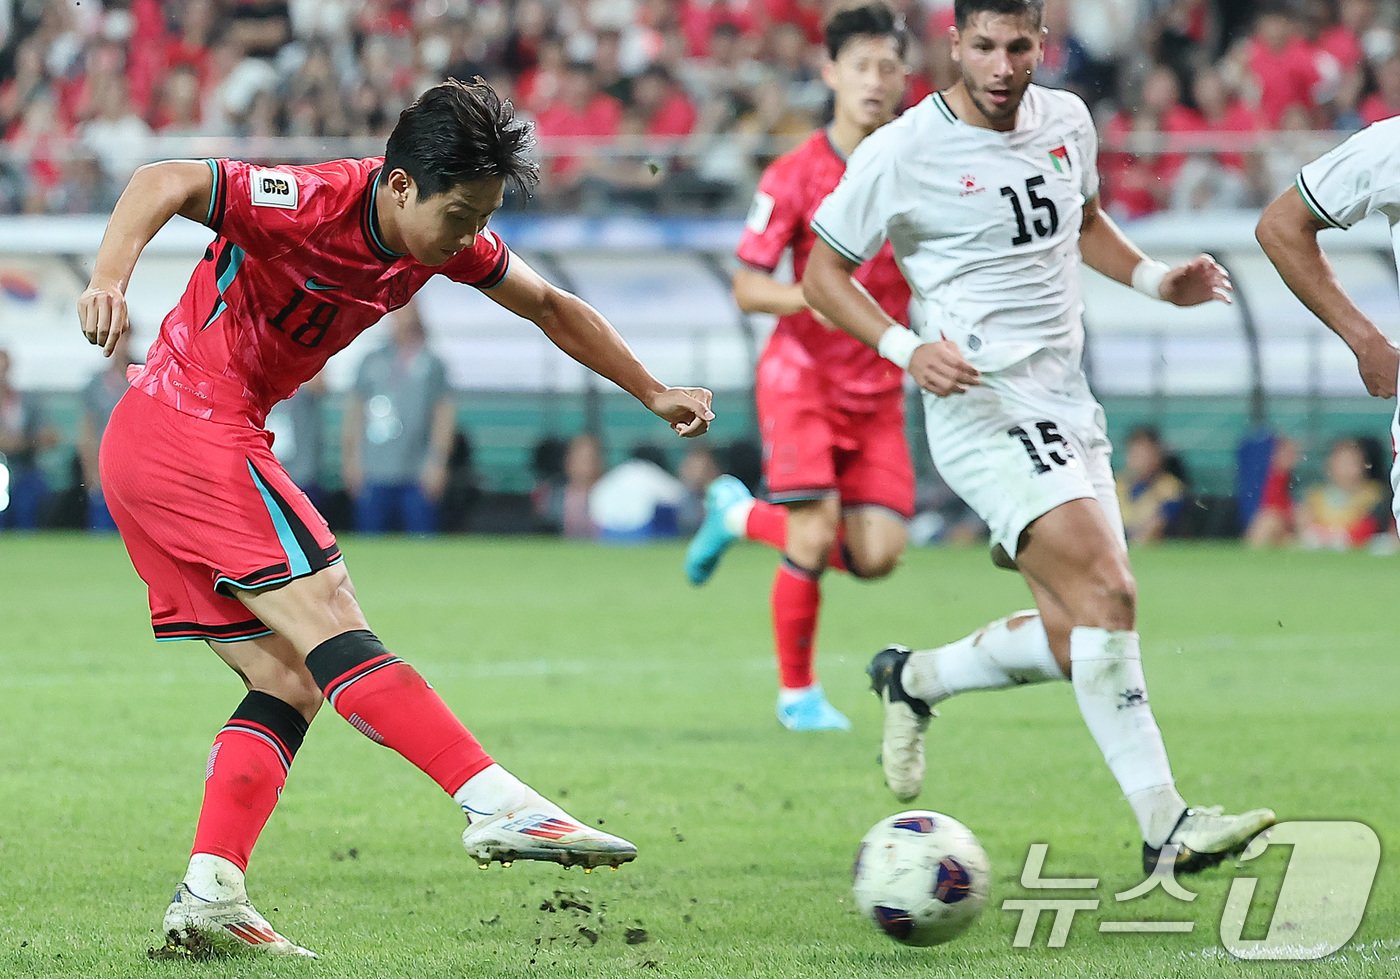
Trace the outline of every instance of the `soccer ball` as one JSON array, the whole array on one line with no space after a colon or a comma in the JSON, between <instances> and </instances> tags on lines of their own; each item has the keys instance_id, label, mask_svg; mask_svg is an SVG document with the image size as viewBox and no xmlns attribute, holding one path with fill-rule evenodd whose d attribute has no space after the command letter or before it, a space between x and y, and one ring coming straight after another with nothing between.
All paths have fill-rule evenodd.
<instances>
[{"instance_id":1,"label":"soccer ball","mask_svg":"<svg viewBox=\"0 0 1400 979\"><path fill-rule=\"evenodd\" d=\"M987 900L990 877L989 861L982 847L968 827L946 815L932 811L914 810L896 814L880 821L862 839L853 870L855 903L889 937L907 945L928 946L949 941L967 929L979 915Z\"/></svg>"}]
</instances>

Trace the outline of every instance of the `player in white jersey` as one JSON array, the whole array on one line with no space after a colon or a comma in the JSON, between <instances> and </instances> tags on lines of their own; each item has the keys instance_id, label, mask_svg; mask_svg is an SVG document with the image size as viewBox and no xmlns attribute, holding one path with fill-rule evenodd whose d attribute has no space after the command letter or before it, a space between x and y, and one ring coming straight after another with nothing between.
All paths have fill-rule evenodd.
<instances>
[{"instance_id":1,"label":"player in white jersey","mask_svg":"<svg viewBox=\"0 0 1400 979\"><path fill-rule=\"evenodd\" d=\"M1135 626L1136 595L1114 488L1104 416L1083 375L1079 262L1157 298L1185 307L1229 297L1229 279L1206 254L1173 269L1145 257L1098 208L1095 129L1087 109L1075 95L1030 84L1043 50L1042 0L957 0L951 38L962 79L867 138L850 158L844 180L818 209L811 224L820 237L803 280L808 304L909 371L923 388L930 452L943 478L989 524L998 563L1020 569L1039 610L1013 614L947 646L916 652L894 646L876 655L868 670L886 708L882 758L889 787L904 800L920 792L925 766L923 737L934 705L956 693L1070 678L1082 714L1138 820L1146 871L1165 853L1179 871L1198 871L1238 851L1275 820L1269 809L1236 815L1187 807L1178 791L1146 693ZM919 335L897 325L849 282L850 271L888 239L912 291Z\"/></svg>"},{"instance_id":2,"label":"player in white jersey","mask_svg":"<svg viewBox=\"0 0 1400 979\"><path fill-rule=\"evenodd\" d=\"M1399 117L1376 122L1301 169L1293 186L1272 202L1262 215L1255 232L1260 244L1292 292L1350 347L1356 357L1362 381L1370 395L1388 399L1396 396L1400 351L1344 292L1317 240L1318 232L1326 228L1348 229L1368 215L1379 212L1389 220L1393 249L1400 264L1400 121ZM1400 446L1400 412L1398 408L1392 422L1392 443ZM1400 487L1400 460L1391 471L1392 488ZM1400 497L1392 504L1400 514Z\"/></svg>"}]
</instances>

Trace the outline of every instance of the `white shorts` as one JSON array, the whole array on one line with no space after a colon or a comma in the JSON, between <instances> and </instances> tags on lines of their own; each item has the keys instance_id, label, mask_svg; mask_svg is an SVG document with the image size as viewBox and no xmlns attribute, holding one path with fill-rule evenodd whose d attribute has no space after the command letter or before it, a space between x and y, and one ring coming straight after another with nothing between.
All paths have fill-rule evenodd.
<instances>
[{"instance_id":1,"label":"white shorts","mask_svg":"<svg viewBox=\"0 0 1400 979\"><path fill-rule=\"evenodd\" d=\"M959 395L940 397L923 392L927 436L932 459L945 482L989 525L992 545L999 545L1014 559L1020 535L1035 519L1068 501L1084 498L1098 499L1111 528L1121 542L1124 538L1122 519L1110 462L1111 444L1106 433L1104 410L1091 393L1078 356L1047 348L1004 370L982 374L982 384Z\"/></svg>"}]
</instances>

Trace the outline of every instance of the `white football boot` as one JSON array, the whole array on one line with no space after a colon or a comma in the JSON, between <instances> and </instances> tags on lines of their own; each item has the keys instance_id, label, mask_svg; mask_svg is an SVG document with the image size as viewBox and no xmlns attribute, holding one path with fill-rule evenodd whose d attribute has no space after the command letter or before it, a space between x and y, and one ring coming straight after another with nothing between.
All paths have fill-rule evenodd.
<instances>
[{"instance_id":1,"label":"white football boot","mask_svg":"<svg viewBox=\"0 0 1400 979\"><path fill-rule=\"evenodd\" d=\"M1158 870L1159 861L1165 860L1175 873L1195 873L1216 865L1225 859L1240 854L1256 836L1275 824L1277 815L1270 809L1254 809L1238 815L1225 814L1220 806L1204 808L1189 808L1184 811L1163 847L1155 848L1143 843L1143 873L1151 874Z\"/></svg>"},{"instance_id":2,"label":"white football boot","mask_svg":"<svg viewBox=\"0 0 1400 979\"><path fill-rule=\"evenodd\" d=\"M219 951L241 948L265 954L317 958L316 953L295 944L276 932L269 923L252 905L244 894L229 900L209 901L198 897L182 882L178 886L163 921L163 931L169 945L194 950L206 944Z\"/></svg>"},{"instance_id":3,"label":"white football boot","mask_svg":"<svg viewBox=\"0 0 1400 979\"><path fill-rule=\"evenodd\" d=\"M925 775L925 732L932 717L937 715L927 703L907 693L901 682L901 673L911 653L909 647L891 645L874 656L866 670L871 682L871 689L881 700L884 710L881 761L887 786L901 802L911 801L920 793Z\"/></svg>"},{"instance_id":4,"label":"white football boot","mask_svg":"<svg viewBox=\"0 0 1400 979\"><path fill-rule=\"evenodd\" d=\"M507 866L516 859L554 862L566 867L581 866L589 873L594 867L606 865L614 869L635 859L638 851L633 844L621 838L587 826L575 819L558 806L531 790L522 802L510 808L472 822L463 834L463 844L467 852L484 870L493 860Z\"/></svg>"}]
</instances>

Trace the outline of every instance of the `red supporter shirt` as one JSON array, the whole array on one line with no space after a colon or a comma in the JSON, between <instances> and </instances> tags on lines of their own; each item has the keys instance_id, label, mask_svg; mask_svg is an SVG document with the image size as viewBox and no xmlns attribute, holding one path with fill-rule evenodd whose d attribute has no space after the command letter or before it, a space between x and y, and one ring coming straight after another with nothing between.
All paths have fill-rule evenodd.
<instances>
[{"instance_id":1,"label":"red supporter shirt","mask_svg":"<svg viewBox=\"0 0 1400 979\"><path fill-rule=\"evenodd\" d=\"M1157 130L1167 136L1178 137L1200 132L1206 125L1198 113L1180 104L1176 104L1167 109L1157 121ZM1174 182L1187 158L1183 153L1162 153L1154 160L1154 177L1169 184ZM1182 144L1180 139L1169 139L1166 145L1175 146Z\"/></svg>"},{"instance_id":2,"label":"red supporter shirt","mask_svg":"<svg viewBox=\"0 0 1400 979\"><path fill-rule=\"evenodd\" d=\"M1368 126L1400 114L1400 103L1393 104L1388 102L1381 93L1375 92L1363 99L1359 107L1359 113L1364 124Z\"/></svg>"},{"instance_id":3,"label":"red supporter shirt","mask_svg":"<svg viewBox=\"0 0 1400 979\"><path fill-rule=\"evenodd\" d=\"M646 121L646 133L653 136L676 137L688 135L693 131L697 118L696 109L687 97L678 91L670 94L651 118Z\"/></svg>"},{"instance_id":4,"label":"red supporter shirt","mask_svg":"<svg viewBox=\"0 0 1400 979\"><path fill-rule=\"evenodd\" d=\"M1277 127L1285 111L1293 105L1300 105L1312 112L1314 105L1314 90L1322 78L1317 59L1319 53L1303 38L1295 38L1279 50L1271 49L1256 38L1248 41L1247 60L1249 69L1259 89L1259 112L1268 126Z\"/></svg>"},{"instance_id":5,"label":"red supporter shirt","mask_svg":"<svg viewBox=\"0 0 1400 979\"><path fill-rule=\"evenodd\" d=\"M1207 129L1213 133L1237 134L1243 136L1258 133L1262 127L1258 115L1242 99L1233 99L1222 119L1207 123ZM1221 152L1215 158L1225 167L1243 173L1247 168L1247 162L1244 154L1239 152Z\"/></svg>"},{"instance_id":6,"label":"red supporter shirt","mask_svg":"<svg viewBox=\"0 0 1400 979\"><path fill-rule=\"evenodd\" d=\"M594 96L587 106L580 111L558 99L537 114L535 131L542 148L555 153L547 167L549 175L552 179L565 180L574 176L582 166L582 158L559 150L568 148L567 142L561 147L556 141L562 138L566 140L583 137L598 139L617 135L623 114L621 103L610 96L601 93Z\"/></svg>"},{"instance_id":7,"label":"red supporter shirt","mask_svg":"<svg viewBox=\"0 0 1400 979\"><path fill-rule=\"evenodd\" d=\"M165 318L144 366L130 369L132 386L184 413L215 422L260 428L269 409L319 372L329 358L392 310L403 306L434 273L485 290L505 277L510 253L500 238L488 230L479 234L473 245L441 266L433 267L389 250L380 236L374 198L383 158L339 160L311 166L258 167L233 160L209 160L215 183L206 223L218 235L196 267L177 306Z\"/></svg>"},{"instance_id":8,"label":"red supporter shirt","mask_svg":"<svg viewBox=\"0 0 1400 979\"><path fill-rule=\"evenodd\" d=\"M1343 72L1360 71L1365 59L1364 49L1357 35L1345 26L1337 25L1323 32L1317 39L1317 47L1333 56L1337 61Z\"/></svg>"},{"instance_id":9,"label":"red supporter shirt","mask_svg":"<svg viewBox=\"0 0 1400 979\"><path fill-rule=\"evenodd\" d=\"M795 149L774 161L764 172L736 255L743 263L765 272L773 272L787 248L792 250L794 279L800 281L816 237L809 224L819 205L841 180L846 163L830 142L824 129L816 132ZM781 317L763 356L785 358L797 366L815 368L830 382L833 402L850 410L867 410L873 401L902 390L903 372L873 349L837 328L823 325L808 310ZM907 326L910 289L897 266L891 246L887 241L875 257L858 268L854 277L892 318Z\"/></svg>"}]
</instances>

